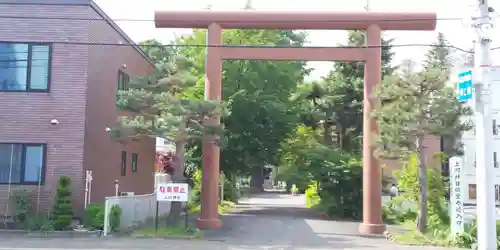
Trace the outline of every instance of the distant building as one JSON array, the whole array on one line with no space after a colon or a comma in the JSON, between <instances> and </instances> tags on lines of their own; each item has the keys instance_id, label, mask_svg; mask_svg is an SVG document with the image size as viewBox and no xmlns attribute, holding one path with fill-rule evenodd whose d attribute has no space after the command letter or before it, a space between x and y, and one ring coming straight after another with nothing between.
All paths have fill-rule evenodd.
<instances>
[{"instance_id":1,"label":"distant building","mask_svg":"<svg viewBox=\"0 0 500 250\"><path fill-rule=\"evenodd\" d=\"M491 98L493 126L492 125L493 139L493 163L495 179L494 180L496 192L495 191L495 196L497 203L500 201L500 97L500 66L493 66L491 69L491 82L492 80ZM470 203L476 203L476 171L475 140L475 127L469 131L464 132L462 136L462 140L464 147L464 154L463 159L465 171L465 176L464 180L466 184L468 192L467 193L467 201ZM457 73L472 69L469 67L465 67L458 70L452 75L452 80L457 80ZM470 99L467 103L474 111L475 108L474 101ZM471 121L475 121L474 117L470 117ZM457 81L451 81L455 83Z\"/></svg>"},{"instance_id":2,"label":"distant building","mask_svg":"<svg viewBox=\"0 0 500 250\"><path fill-rule=\"evenodd\" d=\"M156 137L156 152L174 152L175 150L175 144L171 141L160 137Z\"/></svg>"}]
</instances>

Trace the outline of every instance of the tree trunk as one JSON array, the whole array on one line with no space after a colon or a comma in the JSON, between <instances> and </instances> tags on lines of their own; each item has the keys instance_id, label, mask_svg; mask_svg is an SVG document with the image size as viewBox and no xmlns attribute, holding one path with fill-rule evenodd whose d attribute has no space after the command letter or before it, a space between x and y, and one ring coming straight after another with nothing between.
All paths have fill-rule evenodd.
<instances>
[{"instance_id":1,"label":"tree trunk","mask_svg":"<svg viewBox=\"0 0 500 250\"><path fill-rule=\"evenodd\" d=\"M417 152L418 160L419 180L420 190L420 204L419 202L420 209L417 224L417 228L419 232L424 233L426 229L427 223L427 213L428 215L427 206L427 169L425 159L425 153L423 149L423 142L424 136L418 135L416 139Z\"/></svg>"},{"instance_id":2,"label":"tree trunk","mask_svg":"<svg viewBox=\"0 0 500 250\"><path fill-rule=\"evenodd\" d=\"M176 149L175 150L175 157L174 164L175 168L174 172L173 181L175 183L186 183L186 179L184 175L185 148L186 144L184 140L181 139L175 142ZM181 220L182 206L183 202L175 201L171 203L170 211L167 220L167 225L173 225L178 226ZM178 133L185 133L182 126Z\"/></svg>"},{"instance_id":3,"label":"tree trunk","mask_svg":"<svg viewBox=\"0 0 500 250\"><path fill-rule=\"evenodd\" d=\"M252 172L250 184L250 191L255 193L259 193L264 191L264 187L263 186L264 182L263 169L262 165L258 167L253 167Z\"/></svg>"},{"instance_id":4,"label":"tree trunk","mask_svg":"<svg viewBox=\"0 0 500 250\"><path fill-rule=\"evenodd\" d=\"M323 124L323 136L324 144L330 146L332 146L333 141L332 138L331 134L330 125L328 121L325 121Z\"/></svg>"}]
</instances>

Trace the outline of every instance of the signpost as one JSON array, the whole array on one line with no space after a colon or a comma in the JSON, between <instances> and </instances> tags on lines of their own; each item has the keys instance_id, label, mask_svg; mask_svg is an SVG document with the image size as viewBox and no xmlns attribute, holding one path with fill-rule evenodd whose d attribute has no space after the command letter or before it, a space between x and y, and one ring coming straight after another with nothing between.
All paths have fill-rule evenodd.
<instances>
[{"instance_id":1,"label":"signpost","mask_svg":"<svg viewBox=\"0 0 500 250\"><path fill-rule=\"evenodd\" d=\"M458 85L458 95L457 99L461 101L466 101L473 98L473 91L472 86L473 88L472 79L472 74L471 70L460 73L458 76L459 80Z\"/></svg>"},{"instance_id":2,"label":"signpost","mask_svg":"<svg viewBox=\"0 0 500 250\"><path fill-rule=\"evenodd\" d=\"M463 161L461 157L456 156L450 158L449 162L450 174L450 203L451 215L450 213L451 221L451 229L453 234L460 234L464 232L464 225L465 221L464 214L464 197L465 193L463 180L464 174L464 170Z\"/></svg>"},{"instance_id":3,"label":"signpost","mask_svg":"<svg viewBox=\"0 0 500 250\"><path fill-rule=\"evenodd\" d=\"M169 201L170 202L186 202L185 211L185 224L186 230L188 227L188 204L187 204L189 197L189 185L186 183L163 183L157 185L156 193L157 199L156 206L155 225L155 229L157 232L158 228L159 206L159 202Z\"/></svg>"}]
</instances>

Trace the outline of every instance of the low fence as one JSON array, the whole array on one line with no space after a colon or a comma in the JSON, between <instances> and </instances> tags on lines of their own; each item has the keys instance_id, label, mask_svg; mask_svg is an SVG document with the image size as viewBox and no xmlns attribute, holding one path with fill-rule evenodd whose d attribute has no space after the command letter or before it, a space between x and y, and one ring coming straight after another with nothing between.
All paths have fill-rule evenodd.
<instances>
[{"instance_id":1,"label":"low fence","mask_svg":"<svg viewBox=\"0 0 500 250\"><path fill-rule=\"evenodd\" d=\"M156 208L157 202L156 197L156 193L151 193L153 194L140 195L107 197L105 203L104 235L107 235L110 231L110 216L111 208L116 205L120 207L121 211L120 218L120 226L117 230L124 231L137 227L144 223L149 219L154 218L156 214ZM170 211L170 202L160 202L158 205L159 216L166 216Z\"/></svg>"},{"instance_id":2,"label":"low fence","mask_svg":"<svg viewBox=\"0 0 500 250\"><path fill-rule=\"evenodd\" d=\"M116 205L120 207L121 211L120 218L120 224L119 231L123 231L137 227L145 223L149 219L156 217L156 207L157 203L156 192L153 193L142 195L120 196L106 197L105 202L105 213L103 233L106 236L110 231L110 214L112 207ZM154 187L155 191L158 184L170 183L172 181L169 175L161 173L155 174ZM170 202L160 202L158 205L158 216L165 216L169 214L170 210Z\"/></svg>"}]
</instances>

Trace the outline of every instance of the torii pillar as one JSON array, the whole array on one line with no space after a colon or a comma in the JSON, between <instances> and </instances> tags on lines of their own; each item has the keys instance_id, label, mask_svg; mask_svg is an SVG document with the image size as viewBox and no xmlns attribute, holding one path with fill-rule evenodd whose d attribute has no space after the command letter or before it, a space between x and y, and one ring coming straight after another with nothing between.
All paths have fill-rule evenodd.
<instances>
[{"instance_id":1,"label":"torii pillar","mask_svg":"<svg viewBox=\"0 0 500 250\"><path fill-rule=\"evenodd\" d=\"M361 61L365 62L364 88L363 131L363 220L359 228L360 232L370 234L382 234L385 229L381 214L381 170L378 160L374 155L371 134L378 133L378 124L369 116L374 104L371 96L373 88L379 85L381 81L381 30L434 30L436 26L436 13L346 12L302 12L244 11L221 11L203 10L201 11L156 11L155 16L155 23L157 28L201 28L208 29L205 84L205 100L221 100L222 80L222 60L266 60ZM366 30L366 46L361 48L295 48L243 47L222 47L222 28L229 29L276 29L299 30L309 29L314 30ZM220 150L211 140L205 140L203 147L203 172L201 196L201 214L197 221L198 227L215 229L222 226L218 212L218 193ZM213 123L219 123L221 119L215 119L206 122Z\"/></svg>"}]
</instances>

